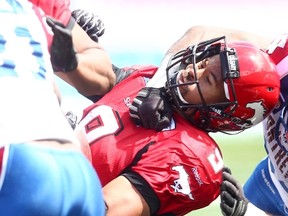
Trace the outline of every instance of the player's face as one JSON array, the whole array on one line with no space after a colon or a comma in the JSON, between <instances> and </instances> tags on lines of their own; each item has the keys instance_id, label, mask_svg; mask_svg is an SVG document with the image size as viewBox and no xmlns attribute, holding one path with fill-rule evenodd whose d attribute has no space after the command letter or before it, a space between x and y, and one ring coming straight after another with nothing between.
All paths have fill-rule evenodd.
<instances>
[{"instance_id":1,"label":"player's face","mask_svg":"<svg viewBox=\"0 0 288 216\"><path fill-rule=\"evenodd\" d=\"M202 61L197 63L195 67L197 71L196 71L199 84L202 94L205 100L206 104L210 104L214 103L223 102L226 100L224 90L224 86L222 77L221 72L221 68L220 59L219 55L214 55L213 57L207 58ZM191 85L183 85L178 87L182 96L184 100L190 104L203 104L196 83ZM179 84L195 80L195 77L193 64L189 64L185 69L181 71L177 78L177 83Z\"/></svg>"}]
</instances>

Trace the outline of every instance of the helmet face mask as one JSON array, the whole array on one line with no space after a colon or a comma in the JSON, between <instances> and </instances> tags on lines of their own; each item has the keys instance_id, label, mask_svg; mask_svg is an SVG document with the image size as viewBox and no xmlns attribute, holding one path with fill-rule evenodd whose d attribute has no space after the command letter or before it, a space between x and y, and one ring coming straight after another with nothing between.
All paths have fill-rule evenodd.
<instances>
[{"instance_id":1,"label":"helmet face mask","mask_svg":"<svg viewBox=\"0 0 288 216\"><path fill-rule=\"evenodd\" d=\"M196 126L209 131L240 131L250 127L260 122L267 116L269 111L275 106L279 95L279 78L275 71L275 65L268 58L268 69L263 72L259 69L251 67L250 71L251 60L246 61L245 53L240 52L242 60L242 66L238 58L239 49L247 50L251 50L255 53L266 54L253 46L245 44L237 44L228 46L226 42L225 36L202 42L179 52L172 56L168 64L166 71L167 81L166 85L167 91L173 100L173 104L178 111L189 121ZM197 74L196 64L215 55L219 55L221 66L221 78L223 81L223 87L225 91L225 97L227 100L214 103L207 103L203 95ZM244 79L250 74L258 72L264 77L269 73L272 92L273 92L273 98L269 98L270 102L268 107L264 106L262 112L266 112L254 122L248 118L253 116L253 110L247 111L249 108L242 108L243 104L247 105L250 102L256 102L263 106L262 97L255 101L256 97L251 96L251 101L249 101L249 97L245 98L245 95L240 97L240 107L239 104L239 89L245 88L246 84L250 89L249 85L253 86L251 93L256 93L255 86L252 79L248 81ZM184 100L178 88L184 85L195 85L201 99L201 104L191 104ZM186 69L187 65L193 65L194 79L181 83L177 83L177 78L182 70ZM263 97L265 103L265 93L258 95ZM265 60L266 56L261 56L260 60ZM247 66L243 67L243 62L248 62ZM192 114L186 110L194 110ZM241 65L244 69L242 73ZM268 84L264 82L267 88ZM254 78L257 79L256 73ZM250 70L248 74L246 70ZM241 115L240 111L244 112Z\"/></svg>"}]
</instances>

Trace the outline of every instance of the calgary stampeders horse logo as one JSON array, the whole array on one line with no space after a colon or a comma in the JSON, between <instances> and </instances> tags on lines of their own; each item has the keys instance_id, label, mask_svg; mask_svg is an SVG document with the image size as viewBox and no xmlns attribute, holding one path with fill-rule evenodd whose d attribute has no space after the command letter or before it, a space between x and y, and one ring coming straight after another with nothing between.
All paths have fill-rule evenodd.
<instances>
[{"instance_id":1,"label":"calgary stampeders horse logo","mask_svg":"<svg viewBox=\"0 0 288 216\"><path fill-rule=\"evenodd\" d=\"M242 130L250 128L255 125L261 122L265 117L267 113L266 113L267 111L263 105L263 103L262 101L259 101L255 102L247 103L246 107L244 108L247 108L252 111L247 112L246 110L245 114L246 115L252 116L247 118L247 116L242 119L243 118L233 117L232 117L231 121L238 127L242 129ZM251 114L248 113L252 112L251 113ZM245 119L244 121L242 120Z\"/></svg>"},{"instance_id":2,"label":"calgary stampeders horse logo","mask_svg":"<svg viewBox=\"0 0 288 216\"><path fill-rule=\"evenodd\" d=\"M179 176L179 178L175 180L174 181L174 185L170 185L174 190L174 192L179 193L181 193L188 196L191 200L194 200L190 187L189 182L189 176L183 166L179 165L180 166L173 166L172 169L173 170L178 172Z\"/></svg>"}]
</instances>

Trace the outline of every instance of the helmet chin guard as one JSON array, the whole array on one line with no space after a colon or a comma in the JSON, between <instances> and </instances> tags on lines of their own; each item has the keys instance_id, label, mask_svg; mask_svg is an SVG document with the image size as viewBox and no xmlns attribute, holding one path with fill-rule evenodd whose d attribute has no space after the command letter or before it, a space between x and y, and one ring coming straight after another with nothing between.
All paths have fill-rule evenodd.
<instances>
[{"instance_id":1,"label":"helmet chin guard","mask_svg":"<svg viewBox=\"0 0 288 216\"><path fill-rule=\"evenodd\" d=\"M166 74L167 80L166 85L167 91L173 100L173 104L178 111L189 121L196 126L206 130L214 132L219 131L223 132L236 131L241 131L258 123L266 117L278 101L280 84L278 74L277 76L275 65L266 53L251 44L245 43L239 43L227 44L225 36L224 36L201 42L177 53L171 57L166 70ZM221 73L223 81L223 86L227 100L217 103L207 104L203 96L197 75L196 63L215 55L219 55L221 66ZM184 85L196 85L201 99L201 104L192 104L185 101L180 92L179 87ZM182 83L177 83L177 78L182 70L186 68L189 64L193 64L194 74L194 80ZM254 107L249 107L249 104L260 103L262 113L258 117ZM186 111L192 107L194 113L188 115ZM250 95L245 95L245 87L246 91ZM260 65L258 61L262 61ZM260 95L259 90L262 92Z\"/></svg>"}]
</instances>

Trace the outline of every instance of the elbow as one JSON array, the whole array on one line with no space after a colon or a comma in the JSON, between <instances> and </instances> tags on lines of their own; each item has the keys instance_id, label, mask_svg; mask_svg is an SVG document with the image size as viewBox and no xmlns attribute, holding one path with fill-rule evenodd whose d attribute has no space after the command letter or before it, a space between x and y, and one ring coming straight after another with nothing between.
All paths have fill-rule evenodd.
<instances>
[{"instance_id":1,"label":"elbow","mask_svg":"<svg viewBox=\"0 0 288 216\"><path fill-rule=\"evenodd\" d=\"M114 72L113 75L111 77L107 78L107 80L106 85L103 86L99 89L101 89L100 91L100 95L103 95L107 93L111 90L112 90L112 89L116 84L116 78Z\"/></svg>"},{"instance_id":2,"label":"elbow","mask_svg":"<svg viewBox=\"0 0 288 216\"><path fill-rule=\"evenodd\" d=\"M116 84L116 76L114 72L111 67L108 72L106 76L106 82L103 83L105 84L100 87L101 91L100 94L103 95L110 91Z\"/></svg>"},{"instance_id":3,"label":"elbow","mask_svg":"<svg viewBox=\"0 0 288 216\"><path fill-rule=\"evenodd\" d=\"M111 70L107 70L107 72L102 74L98 76L93 77L89 82L84 85L81 85L81 87L77 89L79 93L87 97L97 95L102 96L109 92L115 85L116 83L116 77L112 69Z\"/></svg>"}]
</instances>

